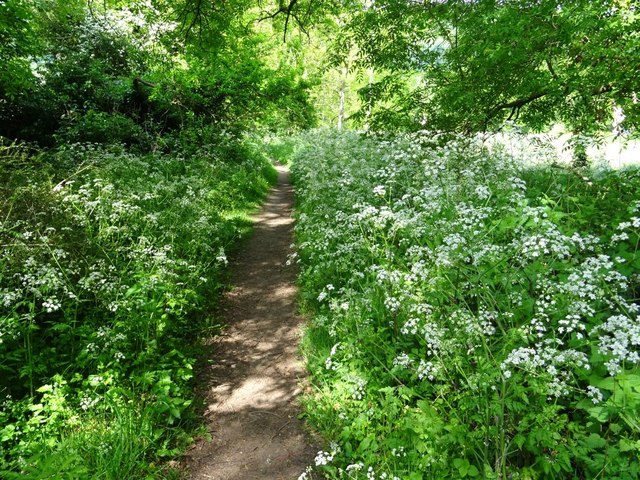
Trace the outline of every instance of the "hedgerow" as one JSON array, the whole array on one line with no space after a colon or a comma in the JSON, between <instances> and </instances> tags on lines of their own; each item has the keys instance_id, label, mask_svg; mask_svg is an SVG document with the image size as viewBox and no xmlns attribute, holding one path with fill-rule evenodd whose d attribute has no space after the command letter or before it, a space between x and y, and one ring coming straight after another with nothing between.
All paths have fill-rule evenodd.
<instances>
[{"instance_id":1,"label":"hedgerow","mask_svg":"<svg viewBox=\"0 0 640 480\"><path fill-rule=\"evenodd\" d=\"M424 133L397 137L363 137L355 133L315 132L302 138L292 164L298 197L296 234L304 304L312 316L306 332L304 349L312 372L313 391L306 396L306 416L332 442L300 478L364 478L368 479L517 478L638 478L640 430L637 420L640 407L640 331L639 312L640 170L571 170L547 158L513 156L497 146L489 148L478 139L442 138Z\"/></svg>"}]
</instances>

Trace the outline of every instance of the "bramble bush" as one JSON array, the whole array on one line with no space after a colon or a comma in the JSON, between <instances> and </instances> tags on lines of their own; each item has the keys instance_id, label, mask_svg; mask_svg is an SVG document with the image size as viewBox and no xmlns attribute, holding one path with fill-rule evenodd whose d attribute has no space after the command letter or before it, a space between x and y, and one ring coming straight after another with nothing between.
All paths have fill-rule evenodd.
<instances>
[{"instance_id":1,"label":"bramble bush","mask_svg":"<svg viewBox=\"0 0 640 480\"><path fill-rule=\"evenodd\" d=\"M44 478L53 472L57 478L125 478L148 475L157 478L164 475L156 465L158 459L175 453L192 399L192 379L198 335L215 325L207 314L219 288L228 250L251 225L246 214L258 204L274 179L273 166L247 141L220 133L218 142L163 154L133 155L119 145L65 144L55 151L35 155L16 145L1 147L0 160L3 165L0 186L0 415L0 469L5 477Z\"/></svg>"},{"instance_id":2,"label":"bramble bush","mask_svg":"<svg viewBox=\"0 0 640 480\"><path fill-rule=\"evenodd\" d=\"M297 194L297 252L292 260L300 262L304 305L313 315L306 332L304 347L312 373L313 392L306 395L306 416L332 443L300 478L406 479L481 478L493 479L636 478L640 475L638 455L640 447L640 329L638 300L640 292L640 172L636 167L623 170L572 170L557 164L543 153L531 156L532 146L522 149L529 157L508 154L496 144L490 148L479 139L445 138L424 133L394 137L363 137L355 133L319 132L301 137L292 165Z\"/></svg>"}]
</instances>

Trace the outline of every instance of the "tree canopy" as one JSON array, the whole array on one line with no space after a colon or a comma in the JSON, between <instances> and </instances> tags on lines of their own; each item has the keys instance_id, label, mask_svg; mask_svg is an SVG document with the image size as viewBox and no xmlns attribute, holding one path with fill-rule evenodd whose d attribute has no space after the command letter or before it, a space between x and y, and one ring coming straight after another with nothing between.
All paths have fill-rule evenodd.
<instances>
[{"instance_id":1,"label":"tree canopy","mask_svg":"<svg viewBox=\"0 0 640 480\"><path fill-rule=\"evenodd\" d=\"M9 0L0 4L0 44L0 135L46 144L52 143L54 136L68 140L137 142L144 131L167 131L195 121L246 125L260 121L265 125L310 126L314 121L306 94L308 83L303 77L303 67L290 52L297 49L291 42L285 46L271 24L253 22L247 10L252 6L242 2L199 3L187 2L111 2L40 0L33 2Z\"/></svg>"},{"instance_id":2,"label":"tree canopy","mask_svg":"<svg viewBox=\"0 0 640 480\"><path fill-rule=\"evenodd\" d=\"M141 126L153 123L159 129L172 129L195 117L214 122L263 121L271 125L312 126L315 113L326 120L348 115L354 123L372 128L471 132L499 129L507 122L538 130L560 122L578 134L612 129L615 120L617 132L635 134L639 122L640 16L638 3L628 0L455 0L279 1L228 0L218 3L198 0L132 2L123 0L106 2L43 0L7 0L0 5L0 115L2 136L42 141L55 133L88 131L86 123L107 116ZM314 110L310 95L319 101Z\"/></svg>"},{"instance_id":3,"label":"tree canopy","mask_svg":"<svg viewBox=\"0 0 640 480\"><path fill-rule=\"evenodd\" d=\"M356 50L360 65L380 70L379 80L363 95L372 95L379 107L376 112L380 121L433 129L467 131L494 129L509 119L537 129L561 121L578 131L611 127L613 109L617 107L624 113L624 127L636 130L640 118L637 94L640 87L637 71L640 66L640 18L637 3L624 0L572 1L475 0L424 1L379 0L353 12L348 27L342 31L335 48L344 56L348 51Z\"/></svg>"}]
</instances>

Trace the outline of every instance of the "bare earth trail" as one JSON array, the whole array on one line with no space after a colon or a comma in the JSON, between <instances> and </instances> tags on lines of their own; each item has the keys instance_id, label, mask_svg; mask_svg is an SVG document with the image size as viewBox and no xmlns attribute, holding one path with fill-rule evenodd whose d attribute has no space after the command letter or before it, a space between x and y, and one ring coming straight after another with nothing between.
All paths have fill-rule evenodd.
<instances>
[{"instance_id":1,"label":"bare earth trail","mask_svg":"<svg viewBox=\"0 0 640 480\"><path fill-rule=\"evenodd\" d=\"M304 375L304 369L298 356L298 348L302 319L296 312L295 267L285 265L293 234L292 206L293 194L288 172L278 166L278 186L271 192L260 214L256 216L253 235L235 258L230 281L234 288L223 297L221 308L222 322L228 326L222 334L211 340L213 348L212 364L206 374L206 418L212 442L201 441L189 453L190 478L196 480L295 480L313 460L316 450L303 430L296 398L300 391L299 381Z\"/></svg>"}]
</instances>

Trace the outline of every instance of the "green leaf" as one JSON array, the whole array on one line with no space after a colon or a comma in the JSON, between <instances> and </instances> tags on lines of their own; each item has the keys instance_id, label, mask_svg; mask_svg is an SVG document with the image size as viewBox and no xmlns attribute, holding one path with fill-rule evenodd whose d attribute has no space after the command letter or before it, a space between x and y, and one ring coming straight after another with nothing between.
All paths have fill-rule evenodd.
<instances>
[{"instance_id":1,"label":"green leaf","mask_svg":"<svg viewBox=\"0 0 640 480\"><path fill-rule=\"evenodd\" d=\"M591 385L603 390L612 391L615 389L615 379L612 377L601 378L603 377L591 376L590 381Z\"/></svg>"},{"instance_id":2,"label":"green leaf","mask_svg":"<svg viewBox=\"0 0 640 480\"><path fill-rule=\"evenodd\" d=\"M5 442L13 439L15 431L17 427L13 424L10 424L5 426L1 431L0 429L0 442Z\"/></svg>"},{"instance_id":3,"label":"green leaf","mask_svg":"<svg viewBox=\"0 0 640 480\"><path fill-rule=\"evenodd\" d=\"M588 413L594 418L601 423L605 423L609 418L611 410L612 409L601 406L596 406L588 409Z\"/></svg>"},{"instance_id":4,"label":"green leaf","mask_svg":"<svg viewBox=\"0 0 640 480\"><path fill-rule=\"evenodd\" d=\"M454 467L457 468L459 473L462 478L464 478L468 475L470 475L470 471L472 467L467 459L455 458L453 462ZM478 472L476 468L476 476Z\"/></svg>"},{"instance_id":5,"label":"green leaf","mask_svg":"<svg viewBox=\"0 0 640 480\"><path fill-rule=\"evenodd\" d=\"M598 449L602 448L607 445L606 444L606 440L604 439L599 435L595 433L592 433L586 440L585 442L588 447L592 449Z\"/></svg>"},{"instance_id":6,"label":"green leaf","mask_svg":"<svg viewBox=\"0 0 640 480\"><path fill-rule=\"evenodd\" d=\"M622 374L616 377L616 378L620 384L623 388L631 388L636 391L640 391L640 375L630 374Z\"/></svg>"},{"instance_id":7,"label":"green leaf","mask_svg":"<svg viewBox=\"0 0 640 480\"><path fill-rule=\"evenodd\" d=\"M621 452L640 451L640 441L633 441L629 439L625 438L623 438L619 441L618 445L620 449Z\"/></svg>"}]
</instances>

